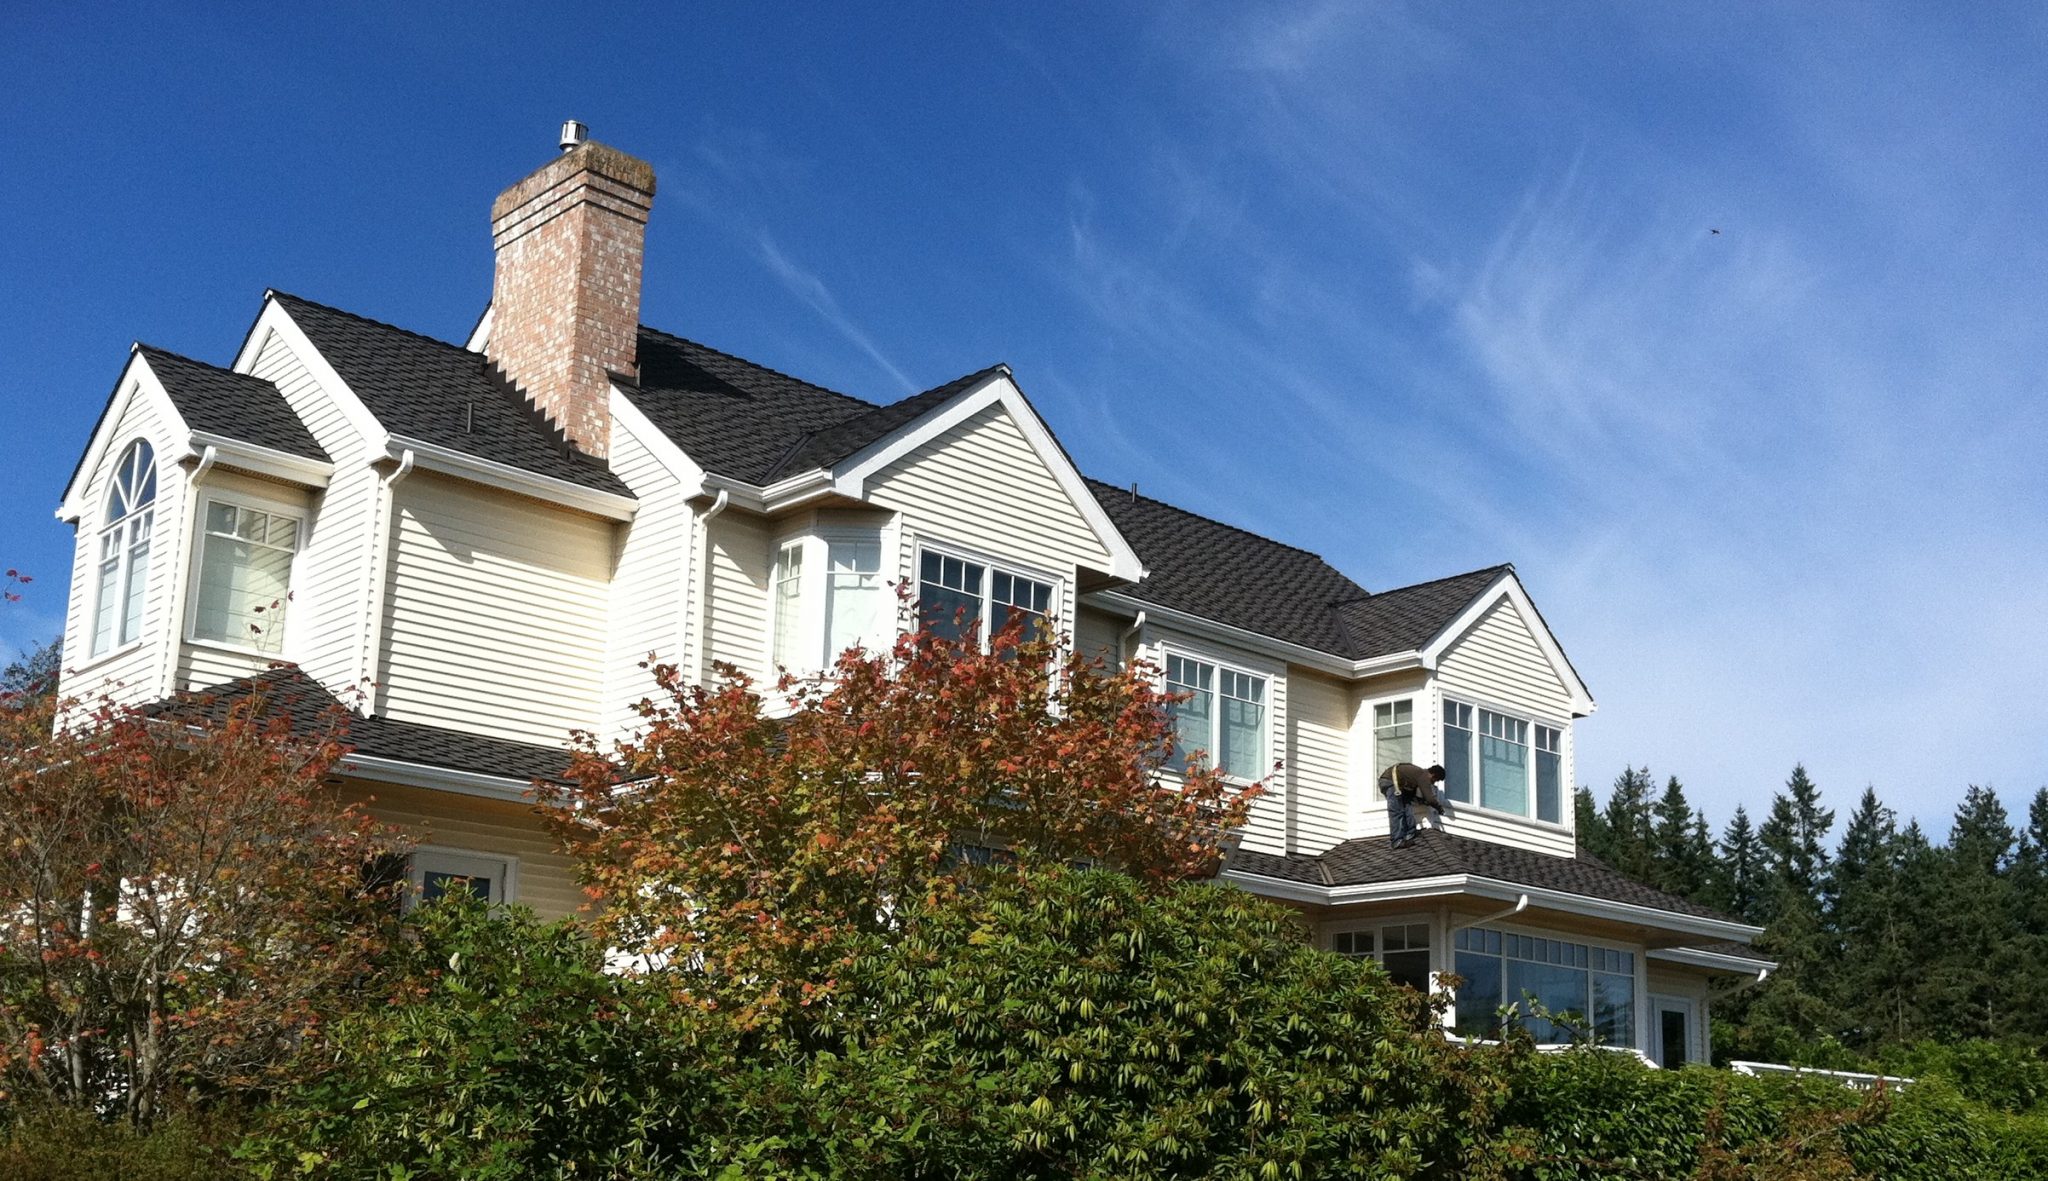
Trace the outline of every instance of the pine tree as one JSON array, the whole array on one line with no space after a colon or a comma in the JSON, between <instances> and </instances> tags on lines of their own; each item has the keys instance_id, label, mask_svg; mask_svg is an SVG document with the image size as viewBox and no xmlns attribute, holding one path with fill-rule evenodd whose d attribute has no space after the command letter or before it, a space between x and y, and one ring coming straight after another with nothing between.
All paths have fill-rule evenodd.
<instances>
[{"instance_id":1,"label":"pine tree","mask_svg":"<svg viewBox=\"0 0 2048 1181\"><path fill-rule=\"evenodd\" d=\"M1651 797L1654 781L1647 767L1639 769L1629 767L1615 780L1603 817L1607 831L1609 848L1603 859L1622 873L1639 881L1653 882L1657 877Z\"/></svg>"},{"instance_id":2,"label":"pine tree","mask_svg":"<svg viewBox=\"0 0 2048 1181\"><path fill-rule=\"evenodd\" d=\"M1867 1052L1883 1041L1903 1039L1912 1025L1911 999L1919 984L1914 963L1920 945L1903 909L1900 855L1902 846L1894 812L1881 804L1874 790L1867 787L1848 823L1832 870L1831 907L1825 925L1835 953L1827 968L1826 990L1845 1020L1844 1038L1851 1046Z\"/></svg>"},{"instance_id":3,"label":"pine tree","mask_svg":"<svg viewBox=\"0 0 2048 1181\"><path fill-rule=\"evenodd\" d=\"M1818 788L1808 776L1803 765L1796 765L1784 791L1774 797L1770 814L1757 833L1765 851L1770 887L1764 892L1765 918L1773 921L1786 907L1809 904L1818 912L1825 911L1829 858L1825 842L1834 821L1834 811L1820 807Z\"/></svg>"},{"instance_id":4,"label":"pine tree","mask_svg":"<svg viewBox=\"0 0 2048 1181\"><path fill-rule=\"evenodd\" d=\"M1720 886L1721 892L1714 900L1721 910L1747 923L1760 924L1763 918L1763 894L1765 882L1764 851L1744 807L1738 804L1719 844Z\"/></svg>"},{"instance_id":5,"label":"pine tree","mask_svg":"<svg viewBox=\"0 0 2048 1181\"><path fill-rule=\"evenodd\" d=\"M2048 1036L2048 786L2036 792L2028 811L2028 824L2022 832L2011 875L2016 921L2015 949L2021 965L2016 982L2011 1032L2038 1043Z\"/></svg>"},{"instance_id":6,"label":"pine tree","mask_svg":"<svg viewBox=\"0 0 2048 1181\"><path fill-rule=\"evenodd\" d=\"M1603 861L1611 861L1612 841L1591 789L1582 785L1574 789L1575 826L1577 843L1590 854Z\"/></svg>"},{"instance_id":7,"label":"pine tree","mask_svg":"<svg viewBox=\"0 0 2048 1181\"><path fill-rule=\"evenodd\" d=\"M1765 872L1760 904L1768 927L1757 946L1780 964L1777 972L1750 996L1744 997L1733 1023L1734 1050L1779 1061L1812 1060L1840 1030L1844 1022L1826 992L1825 977L1833 961L1832 940L1826 925L1828 856L1824 843L1835 816L1819 805L1819 790L1800 765L1796 767L1784 790L1774 798L1770 815L1757 833L1763 847Z\"/></svg>"},{"instance_id":8,"label":"pine tree","mask_svg":"<svg viewBox=\"0 0 2048 1181\"><path fill-rule=\"evenodd\" d=\"M1944 920L1923 934L1936 952L1925 976L1921 1004L1934 1035L1950 1038L2000 1037L2020 1017L2012 1011L2024 962L2013 936L2020 919L2009 871L2017 837L1995 792L1972 784L1955 815L1948 844L1939 860L1933 891Z\"/></svg>"},{"instance_id":9,"label":"pine tree","mask_svg":"<svg viewBox=\"0 0 2048 1181\"><path fill-rule=\"evenodd\" d=\"M1651 846L1655 869L1653 883L1668 892L1683 898L1697 898L1707 885L1709 862L1696 858L1693 840L1693 812L1678 778L1672 775L1668 780L1664 793L1654 810Z\"/></svg>"}]
</instances>

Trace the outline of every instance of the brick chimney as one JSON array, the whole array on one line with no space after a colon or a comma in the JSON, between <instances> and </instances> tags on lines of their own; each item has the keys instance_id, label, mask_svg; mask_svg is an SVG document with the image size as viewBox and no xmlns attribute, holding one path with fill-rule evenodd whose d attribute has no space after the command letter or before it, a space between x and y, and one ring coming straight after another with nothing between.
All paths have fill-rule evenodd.
<instances>
[{"instance_id":1,"label":"brick chimney","mask_svg":"<svg viewBox=\"0 0 2048 1181\"><path fill-rule=\"evenodd\" d=\"M645 227L656 187L651 164L585 138L582 124L570 123L563 126L563 155L508 188L495 200L491 214L496 266L486 355L580 451L598 458L606 458L610 443L609 371L637 377L637 335L642 284Z\"/></svg>"}]
</instances>

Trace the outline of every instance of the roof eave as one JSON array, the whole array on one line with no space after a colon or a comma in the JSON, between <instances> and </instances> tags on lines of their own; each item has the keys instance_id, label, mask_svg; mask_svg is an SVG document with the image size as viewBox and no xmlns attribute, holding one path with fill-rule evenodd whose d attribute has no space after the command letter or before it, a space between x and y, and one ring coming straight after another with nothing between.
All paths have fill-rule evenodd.
<instances>
[{"instance_id":1,"label":"roof eave","mask_svg":"<svg viewBox=\"0 0 2048 1181\"><path fill-rule=\"evenodd\" d=\"M1360 678L1392 672L1432 667L1416 649L1353 659L1303 645L1178 609L1154 603L1121 590L1092 591L1084 597L1089 603L1111 608L1126 614L1144 613L1149 619L1173 625L1213 639L1281 657L1289 662L1341 677Z\"/></svg>"},{"instance_id":2,"label":"roof eave","mask_svg":"<svg viewBox=\"0 0 2048 1181\"><path fill-rule=\"evenodd\" d=\"M330 461L300 455L210 432L194 430L190 433L188 445L192 454L203 454L208 447L214 448L221 459L238 468L311 488L325 488L330 481L335 465Z\"/></svg>"},{"instance_id":3,"label":"roof eave","mask_svg":"<svg viewBox=\"0 0 2048 1181\"><path fill-rule=\"evenodd\" d=\"M590 488L553 477L546 476L407 436L392 434L384 440L384 459L400 460L407 451L414 453L416 467L618 521L631 521L638 509L638 500L632 497Z\"/></svg>"}]
</instances>

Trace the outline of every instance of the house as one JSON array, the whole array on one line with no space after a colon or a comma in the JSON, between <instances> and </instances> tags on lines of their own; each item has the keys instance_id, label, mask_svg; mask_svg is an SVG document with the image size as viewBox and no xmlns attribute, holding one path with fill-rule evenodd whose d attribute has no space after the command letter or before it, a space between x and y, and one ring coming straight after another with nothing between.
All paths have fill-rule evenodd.
<instances>
[{"instance_id":1,"label":"house","mask_svg":"<svg viewBox=\"0 0 2048 1181\"><path fill-rule=\"evenodd\" d=\"M644 235L656 188L652 167L569 126L562 154L506 190L491 209L496 263L492 302L466 343L444 342L284 292L268 291L232 363L221 367L138 344L130 354L58 509L78 533L65 636L65 692L144 702L203 687L227 701L260 687L306 713L340 701L357 714L343 790L422 838L411 877L426 895L455 879L553 916L581 904L571 869L530 814L528 783L562 771L569 732L624 733L652 682L641 662L650 650L703 679L722 661L766 681L777 666L813 670L850 644L885 645L897 625L891 587L906 579L922 606L998 624L1018 613L1069 621L1075 645L1114 661L1147 660L1189 701L1176 719L1185 739L1248 779L1282 762L1222 876L1302 909L1330 948L1379 960L1395 977L1431 988L1433 972L1461 975L1455 1023L1482 1033L1499 1003L1532 992L1554 1010L1589 1014L1602 1040L1671 1063L1705 1058L1711 989L1769 968L1746 944L1759 930L1629 880L1577 850L1573 835L1574 731L1594 700L1508 564L1373 593L1311 553L1082 475L1005 366L989 367L888 405L865 402L639 323ZM1445 765L1456 818L1406 850L1389 849L1377 771L1402 759Z\"/></svg>"}]
</instances>

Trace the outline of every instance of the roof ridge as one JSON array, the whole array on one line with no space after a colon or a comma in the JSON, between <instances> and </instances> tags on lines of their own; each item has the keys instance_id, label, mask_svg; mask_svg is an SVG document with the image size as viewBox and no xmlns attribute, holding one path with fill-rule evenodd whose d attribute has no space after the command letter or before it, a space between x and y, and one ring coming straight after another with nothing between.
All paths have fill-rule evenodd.
<instances>
[{"instance_id":1,"label":"roof ridge","mask_svg":"<svg viewBox=\"0 0 2048 1181\"><path fill-rule=\"evenodd\" d=\"M872 409L879 409L886 405L872 402L867 399L827 387L739 355L709 345L697 340L641 323L637 327L643 331L726 358L820 392L858 403Z\"/></svg>"},{"instance_id":2,"label":"roof ridge","mask_svg":"<svg viewBox=\"0 0 2048 1181\"><path fill-rule=\"evenodd\" d=\"M288 300L340 315L357 321L386 329L457 352L480 358L485 354L473 353L464 346L386 321L277 289L272 288L267 291L270 296Z\"/></svg>"},{"instance_id":3,"label":"roof ridge","mask_svg":"<svg viewBox=\"0 0 2048 1181\"><path fill-rule=\"evenodd\" d=\"M1084 474L1084 480L1091 484L1101 485L1120 495L1128 495L1140 500L1144 500L1189 517L1283 548L1314 558L1356 585L1354 581L1317 552L1261 534L1247 528L1226 522L1141 493L1135 493L1106 481Z\"/></svg>"},{"instance_id":4,"label":"roof ridge","mask_svg":"<svg viewBox=\"0 0 2048 1181\"><path fill-rule=\"evenodd\" d=\"M254 375L241 373L227 366L222 366L182 353L143 341L138 340L133 343L136 350L161 355L223 373L263 383L274 387L274 383Z\"/></svg>"},{"instance_id":5,"label":"roof ridge","mask_svg":"<svg viewBox=\"0 0 2048 1181\"><path fill-rule=\"evenodd\" d=\"M1363 598L1351 598L1335 600L1330 605L1335 606L1361 603L1406 591L1416 590L1462 579L1483 573L1514 569L1513 562L1503 562L1454 574L1439 577L1375 592L1368 592Z\"/></svg>"}]
</instances>

